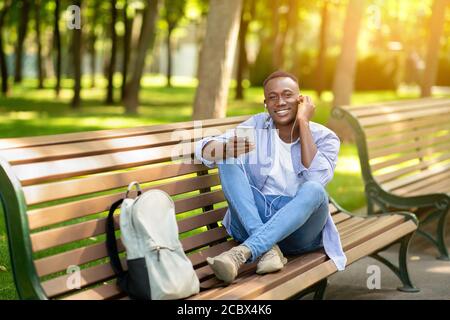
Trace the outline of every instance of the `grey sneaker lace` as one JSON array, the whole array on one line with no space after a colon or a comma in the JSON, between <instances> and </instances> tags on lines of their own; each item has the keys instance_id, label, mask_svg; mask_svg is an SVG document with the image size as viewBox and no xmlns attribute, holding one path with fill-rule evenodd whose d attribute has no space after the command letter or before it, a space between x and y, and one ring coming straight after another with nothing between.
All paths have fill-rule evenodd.
<instances>
[{"instance_id":1,"label":"grey sneaker lace","mask_svg":"<svg viewBox=\"0 0 450 320\"><path fill-rule=\"evenodd\" d=\"M246 262L246 259L243 252L237 249L236 250L232 250L229 252L231 255L231 257L236 264L237 265L241 264Z\"/></svg>"},{"instance_id":2,"label":"grey sneaker lace","mask_svg":"<svg viewBox=\"0 0 450 320\"><path fill-rule=\"evenodd\" d=\"M274 248L273 248L268 251L261 257L260 261L265 261L265 260L273 258L273 257L278 255L278 254Z\"/></svg>"}]
</instances>

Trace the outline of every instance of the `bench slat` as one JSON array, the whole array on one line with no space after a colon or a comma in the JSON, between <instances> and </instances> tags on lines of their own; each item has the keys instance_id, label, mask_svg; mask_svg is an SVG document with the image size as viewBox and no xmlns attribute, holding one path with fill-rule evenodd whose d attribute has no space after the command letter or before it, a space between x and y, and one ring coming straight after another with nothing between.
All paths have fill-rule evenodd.
<instances>
[{"instance_id":1,"label":"bench slat","mask_svg":"<svg viewBox=\"0 0 450 320\"><path fill-rule=\"evenodd\" d=\"M410 196L420 195L424 193L427 194L434 193L438 193L449 194L450 196L450 180L448 177L447 179L435 184L433 184L425 188L420 189L409 193Z\"/></svg>"},{"instance_id":2,"label":"bench slat","mask_svg":"<svg viewBox=\"0 0 450 320\"><path fill-rule=\"evenodd\" d=\"M93 289L90 289L65 297L64 300L103 300L112 299L116 297L120 297L124 295L117 287L115 283L109 283L97 287Z\"/></svg>"},{"instance_id":3,"label":"bench slat","mask_svg":"<svg viewBox=\"0 0 450 320\"><path fill-rule=\"evenodd\" d=\"M359 121L363 127L373 126L380 125L384 125L409 119L415 119L423 117L446 115L450 114L450 105L449 107L428 110L410 111L408 112L391 114L376 116L368 118L363 118L359 119Z\"/></svg>"},{"instance_id":4,"label":"bench slat","mask_svg":"<svg viewBox=\"0 0 450 320\"><path fill-rule=\"evenodd\" d=\"M180 159L186 158L190 159L193 153L194 147L194 143L182 143L175 146L166 146L119 152L112 154L75 158L70 159L49 161L30 164L17 165L12 167L14 172L23 185L29 185L59 179L68 178L95 173L135 167L155 163L168 161L172 160L174 156Z\"/></svg>"},{"instance_id":5,"label":"bench slat","mask_svg":"<svg viewBox=\"0 0 450 320\"><path fill-rule=\"evenodd\" d=\"M380 157L387 156L392 154L399 153L411 150L415 150L426 149L434 146L438 147L439 144L446 144L450 143L450 135L444 135L442 136L428 137L412 143L402 144L375 150L369 150L369 159L372 160Z\"/></svg>"},{"instance_id":6,"label":"bench slat","mask_svg":"<svg viewBox=\"0 0 450 320\"><path fill-rule=\"evenodd\" d=\"M448 144L441 144L437 146L431 147L426 149L414 150L407 152L401 154L401 156L397 156L384 161L371 164L375 161L370 162L370 166L373 172L375 172L381 169L400 164L411 160L418 159L426 157L434 156L442 152L446 152L450 147L450 143Z\"/></svg>"},{"instance_id":7,"label":"bench slat","mask_svg":"<svg viewBox=\"0 0 450 320\"><path fill-rule=\"evenodd\" d=\"M418 138L422 138L429 135L434 136L441 134L450 134L450 127L448 123L438 124L417 130L412 130L408 132L386 136L379 138L370 140L367 142L368 148L373 149L386 147L387 145L399 143L407 143L407 141L413 141Z\"/></svg>"},{"instance_id":8,"label":"bench slat","mask_svg":"<svg viewBox=\"0 0 450 320\"><path fill-rule=\"evenodd\" d=\"M189 122L184 122L138 127L118 129L93 131L72 133L32 137L16 138L0 139L0 150L48 145L55 145L63 143L72 143L84 141L91 141L112 138L117 138L148 134L153 134L183 129L188 130L194 128L195 121L187 121ZM237 117L233 117L217 119L198 120L203 128L212 127L219 125L232 124L238 124L248 119L251 116L239 116Z\"/></svg>"},{"instance_id":9,"label":"bench slat","mask_svg":"<svg viewBox=\"0 0 450 320\"><path fill-rule=\"evenodd\" d=\"M392 172L380 175L375 175L375 180L381 184L383 184L387 182L412 173L418 170L428 170L427 168L431 166L436 167L440 167L445 166L444 162L450 158L450 154L446 154L441 156L409 166L405 168L402 168Z\"/></svg>"},{"instance_id":10,"label":"bench slat","mask_svg":"<svg viewBox=\"0 0 450 320\"><path fill-rule=\"evenodd\" d=\"M433 170L429 170L425 172L419 177L415 176L413 181L411 178L409 179L410 183L407 181L405 182L406 179L402 181L401 186L394 188L385 189L398 195L405 195L411 192L428 186L435 185L437 182L445 180L450 179L450 166L440 168L436 168Z\"/></svg>"},{"instance_id":11,"label":"bench slat","mask_svg":"<svg viewBox=\"0 0 450 320\"><path fill-rule=\"evenodd\" d=\"M440 124L448 123L450 120L450 115L441 115L437 118L434 116L423 118L414 119L410 119L403 121L389 124L389 130L386 130L386 126L380 126L363 128L367 138L372 139L379 136L388 136L392 134L403 132L408 132L410 131L428 127L433 125Z\"/></svg>"},{"instance_id":12,"label":"bench slat","mask_svg":"<svg viewBox=\"0 0 450 320\"><path fill-rule=\"evenodd\" d=\"M372 108L357 108L350 111L353 115L359 118L367 118L372 116L376 116L386 114L395 113L399 113L424 109L431 110L442 108L446 108L450 106L450 100L439 100L435 101L430 101L425 103L422 101L413 102L408 104L397 105L387 106L375 106Z\"/></svg>"},{"instance_id":13,"label":"bench slat","mask_svg":"<svg viewBox=\"0 0 450 320\"><path fill-rule=\"evenodd\" d=\"M433 168L407 177L383 184L383 187L387 190L392 190L399 187L407 185L410 183L412 183L418 179L424 178L428 176L429 175L431 175L445 171L449 169L449 165L445 165L437 168Z\"/></svg>"},{"instance_id":14,"label":"bench slat","mask_svg":"<svg viewBox=\"0 0 450 320\"><path fill-rule=\"evenodd\" d=\"M342 107L345 109L352 112L355 110L372 109L377 107L392 106L410 105L411 104L423 103L437 101L446 100L448 99L444 97L442 98L430 97L426 97L428 98L407 99L403 100L393 100L362 105L349 105Z\"/></svg>"}]
</instances>

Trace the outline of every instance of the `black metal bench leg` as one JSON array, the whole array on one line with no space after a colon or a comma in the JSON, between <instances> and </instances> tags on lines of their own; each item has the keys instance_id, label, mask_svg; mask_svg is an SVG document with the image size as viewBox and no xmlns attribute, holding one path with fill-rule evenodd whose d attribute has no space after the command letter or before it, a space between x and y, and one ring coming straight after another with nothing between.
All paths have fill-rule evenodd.
<instances>
[{"instance_id":1,"label":"black metal bench leg","mask_svg":"<svg viewBox=\"0 0 450 320\"><path fill-rule=\"evenodd\" d=\"M445 207L440 215L437 227L437 246L439 251L439 255L437 259L445 261L450 261L450 257L446 246L445 239L446 219L448 214L450 210L450 207Z\"/></svg>"},{"instance_id":2,"label":"black metal bench leg","mask_svg":"<svg viewBox=\"0 0 450 320\"><path fill-rule=\"evenodd\" d=\"M314 294L313 300L324 300L326 288L328 284L328 282L326 278L318 283L316 288L317 288Z\"/></svg>"},{"instance_id":3,"label":"black metal bench leg","mask_svg":"<svg viewBox=\"0 0 450 320\"><path fill-rule=\"evenodd\" d=\"M313 300L323 300L325 295L326 288L328 284L328 283L327 279L323 279L317 283L301 292L290 298L292 300L297 300L301 299L307 295L314 292Z\"/></svg>"},{"instance_id":4,"label":"black metal bench leg","mask_svg":"<svg viewBox=\"0 0 450 320\"><path fill-rule=\"evenodd\" d=\"M420 290L413 285L409 275L407 263L408 254L408 250L411 238L414 234L409 234L400 240L401 245L399 251L399 266L400 280L402 281L403 287L398 288L399 291L410 292L419 292Z\"/></svg>"},{"instance_id":5,"label":"black metal bench leg","mask_svg":"<svg viewBox=\"0 0 450 320\"><path fill-rule=\"evenodd\" d=\"M371 257L386 265L390 269L394 272L401 281L403 286L396 289L403 292L408 292L413 293L421 291L413 285L409 275L407 264L408 249L411 238L413 234L408 234L395 243L400 243L399 254L399 265L398 267L393 264L389 261L377 253L371 255Z\"/></svg>"}]
</instances>

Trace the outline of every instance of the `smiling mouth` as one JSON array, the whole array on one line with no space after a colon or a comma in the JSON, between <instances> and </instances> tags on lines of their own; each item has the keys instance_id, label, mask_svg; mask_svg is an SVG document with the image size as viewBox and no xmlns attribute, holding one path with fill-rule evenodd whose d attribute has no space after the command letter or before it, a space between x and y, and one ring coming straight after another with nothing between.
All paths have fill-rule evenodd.
<instances>
[{"instance_id":1,"label":"smiling mouth","mask_svg":"<svg viewBox=\"0 0 450 320\"><path fill-rule=\"evenodd\" d=\"M275 111L275 115L276 114L279 116L284 116L289 114L290 109L288 108L284 109L282 109Z\"/></svg>"}]
</instances>

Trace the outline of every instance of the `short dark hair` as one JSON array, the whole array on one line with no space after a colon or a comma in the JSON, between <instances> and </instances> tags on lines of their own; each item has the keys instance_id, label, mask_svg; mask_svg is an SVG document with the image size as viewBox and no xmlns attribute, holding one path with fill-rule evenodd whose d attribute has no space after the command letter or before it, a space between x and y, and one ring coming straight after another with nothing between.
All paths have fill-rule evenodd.
<instances>
[{"instance_id":1,"label":"short dark hair","mask_svg":"<svg viewBox=\"0 0 450 320\"><path fill-rule=\"evenodd\" d=\"M299 84L298 79L292 74L281 70L277 70L271 74L265 79L263 83L263 87L265 88L266 84L271 80L275 78L287 77L288 78L292 79L298 86Z\"/></svg>"}]
</instances>

